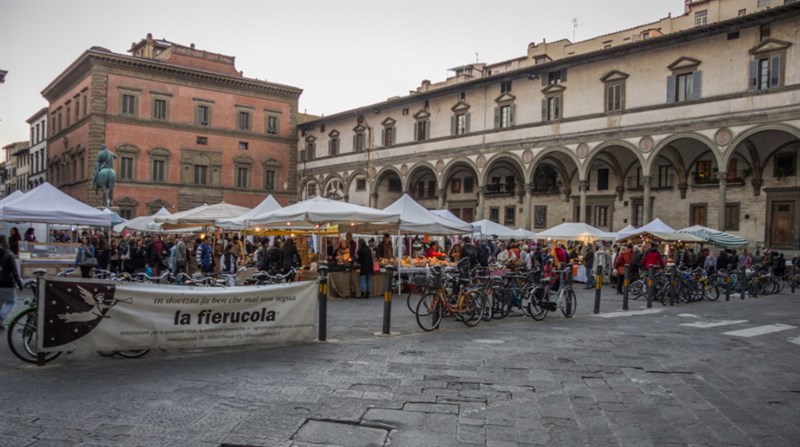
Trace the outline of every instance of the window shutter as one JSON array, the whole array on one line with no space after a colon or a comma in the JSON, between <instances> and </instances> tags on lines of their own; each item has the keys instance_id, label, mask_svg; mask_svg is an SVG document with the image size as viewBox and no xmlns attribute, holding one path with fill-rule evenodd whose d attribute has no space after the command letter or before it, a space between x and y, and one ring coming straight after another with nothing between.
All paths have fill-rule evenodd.
<instances>
[{"instance_id":1,"label":"window shutter","mask_svg":"<svg viewBox=\"0 0 800 447\"><path fill-rule=\"evenodd\" d=\"M465 133L469 133L470 131L470 123L471 115L470 113L466 113L465 118Z\"/></svg>"},{"instance_id":2,"label":"window shutter","mask_svg":"<svg viewBox=\"0 0 800 447\"><path fill-rule=\"evenodd\" d=\"M386 129L382 129L381 138L381 143L379 143L383 146L386 146Z\"/></svg>"},{"instance_id":3,"label":"window shutter","mask_svg":"<svg viewBox=\"0 0 800 447\"><path fill-rule=\"evenodd\" d=\"M752 91L758 89L758 71L759 60L754 60L749 62L749 79L748 90Z\"/></svg>"},{"instance_id":4,"label":"window shutter","mask_svg":"<svg viewBox=\"0 0 800 447\"><path fill-rule=\"evenodd\" d=\"M391 143L394 145L396 144L397 134L396 127L392 127L392 139Z\"/></svg>"},{"instance_id":5,"label":"window shutter","mask_svg":"<svg viewBox=\"0 0 800 447\"><path fill-rule=\"evenodd\" d=\"M328 142L328 153L329 155L333 155L332 150L333 147L332 142L330 139Z\"/></svg>"},{"instance_id":6,"label":"window shutter","mask_svg":"<svg viewBox=\"0 0 800 447\"><path fill-rule=\"evenodd\" d=\"M301 162L302 161L306 161L307 156L306 155L306 150L301 150L300 155Z\"/></svg>"},{"instance_id":7,"label":"window shutter","mask_svg":"<svg viewBox=\"0 0 800 447\"><path fill-rule=\"evenodd\" d=\"M430 138L430 122L429 120L425 122L425 136L424 134L425 140L429 140Z\"/></svg>"},{"instance_id":8,"label":"window shutter","mask_svg":"<svg viewBox=\"0 0 800 447\"><path fill-rule=\"evenodd\" d=\"M515 113L516 105L514 104L513 103L510 107L510 114L509 121L510 126L514 126L515 124Z\"/></svg>"},{"instance_id":9,"label":"window shutter","mask_svg":"<svg viewBox=\"0 0 800 447\"><path fill-rule=\"evenodd\" d=\"M451 116L450 123L450 134L451 136L456 135L456 116L454 115L455 116Z\"/></svg>"},{"instance_id":10,"label":"window shutter","mask_svg":"<svg viewBox=\"0 0 800 447\"><path fill-rule=\"evenodd\" d=\"M543 122L547 121L547 100L546 98L541 100L541 108L542 116L541 114L542 120Z\"/></svg>"},{"instance_id":11,"label":"window shutter","mask_svg":"<svg viewBox=\"0 0 800 447\"><path fill-rule=\"evenodd\" d=\"M561 119L563 115L563 113L561 101L562 97L555 97L553 102L554 104L553 118L556 119Z\"/></svg>"},{"instance_id":12,"label":"window shutter","mask_svg":"<svg viewBox=\"0 0 800 447\"><path fill-rule=\"evenodd\" d=\"M495 107L494 112L494 128L496 129L500 127L500 109L499 107Z\"/></svg>"},{"instance_id":13,"label":"window shutter","mask_svg":"<svg viewBox=\"0 0 800 447\"><path fill-rule=\"evenodd\" d=\"M567 81L567 70L566 68L561 70L561 82L564 83Z\"/></svg>"},{"instance_id":14,"label":"window shutter","mask_svg":"<svg viewBox=\"0 0 800 447\"><path fill-rule=\"evenodd\" d=\"M201 108L198 106L196 106L195 109L196 120L195 120L197 124L200 124L201 122Z\"/></svg>"},{"instance_id":15,"label":"window shutter","mask_svg":"<svg viewBox=\"0 0 800 447\"><path fill-rule=\"evenodd\" d=\"M781 72L781 55L776 55L771 58L770 75L770 87L778 87L782 85Z\"/></svg>"},{"instance_id":16,"label":"window shutter","mask_svg":"<svg viewBox=\"0 0 800 447\"><path fill-rule=\"evenodd\" d=\"M702 96L702 71L694 71L693 74L692 97L693 100L700 99Z\"/></svg>"},{"instance_id":17,"label":"window shutter","mask_svg":"<svg viewBox=\"0 0 800 447\"><path fill-rule=\"evenodd\" d=\"M670 75L667 79L667 104L675 103L676 90L675 81L676 79L674 75Z\"/></svg>"},{"instance_id":18,"label":"window shutter","mask_svg":"<svg viewBox=\"0 0 800 447\"><path fill-rule=\"evenodd\" d=\"M353 152L357 152L358 151L357 142L357 135L353 135Z\"/></svg>"}]
</instances>

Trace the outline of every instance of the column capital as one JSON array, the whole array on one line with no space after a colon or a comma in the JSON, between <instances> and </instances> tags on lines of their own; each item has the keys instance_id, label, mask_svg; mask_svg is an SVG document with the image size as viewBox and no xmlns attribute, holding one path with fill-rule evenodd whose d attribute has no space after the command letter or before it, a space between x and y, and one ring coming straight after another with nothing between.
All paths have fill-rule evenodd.
<instances>
[{"instance_id":1,"label":"column capital","mask_svg":"<svg viewBox=\"0 0 800 447\"><path fill-rule=\"evenodd\" d=\"M484 186L479 186L477 189L477 193L480 195L484 195L486 190L486 187Z\"/></svg>"},{"instance_id":2,"label":"column capital","mask_svg":"<svg viewBox=\"0 0 800 447\"><path fill-rule=\"evenodd\" d=\"M642 176L641 181L642 185L645 186L649 186L651 182L652 178L652 176L648 175L646 176Z\"/></svg>"},{"instance_id":3,"label":"column capital","mask_svg":"<svg viewBox=\"0 0 800 447\"><path fill-rule=\"evenodd\" d=\"M717 175L718 180L720 184L720 185L725 184L727 184L728 173L726 172L718 172Z\"/></svg>"},{"instance_id":4,"label":"column capital","mask_svg":"<svg viewBox=\"0 0 800 447\"><path fill-rule=\"evenodd\" d=\"M587 192L589 189L589 181L587 180L579 180L578 182L578 186L579 192Z\"/></svg>"},{"instance_id":5,"label":"column capital","mask_svg":"<svg viewBox=\"0 0 800 447\"><path fill-rule=\"evenodd\" d=\"M378 192L373 192L369 194L371 195L370 196L374 198L377 198L379 194Z\"/></svg>"}]
</instances>

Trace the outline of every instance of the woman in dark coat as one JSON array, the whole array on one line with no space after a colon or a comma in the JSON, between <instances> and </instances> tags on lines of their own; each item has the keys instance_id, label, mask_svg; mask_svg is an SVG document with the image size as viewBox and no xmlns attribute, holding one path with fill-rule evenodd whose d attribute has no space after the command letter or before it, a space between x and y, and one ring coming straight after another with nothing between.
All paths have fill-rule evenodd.
<instances>
[{"instance_id":1,"label":"woman in dark coat","mask_svg":"<svg viewBox=\"0 0 800 447\"><path fill-rule=\"evenodd\" d=\"M131 260L126 263L129 273L139 273L145 270L147 262L146 255L146 251L143 239L140 238L136 240L135 245L131 243L130 252Z\"/></svg>"},{"instance_id":2,"label":"woman in dark coat","mask_svg":"<svg viewBox=\"0 0 800 447\"><path fill-rule=\"evenodd\" d=\"M282 249L282 253L283 273L285 274L298 265L298 261L300 258L294 242L292 238L288 238L283 245ZM294 276L293 274L287 277L287 281L293 281Z\"/></svg>"},{"instance_id":3,"label":"woman in dark coat","mask_svg":"<svg viewBox=\"0 0 800 447\"><path fill-rule=\"evenodd\" d=\"M371 295L370 286L371 288L371 279L373 271L373 264L374 260L372 255L372 251L365 242L362 237L358 242L357 254L357 258L360 270L361 286L361 298L366 299Z\"/></svg>"}]
</instances>

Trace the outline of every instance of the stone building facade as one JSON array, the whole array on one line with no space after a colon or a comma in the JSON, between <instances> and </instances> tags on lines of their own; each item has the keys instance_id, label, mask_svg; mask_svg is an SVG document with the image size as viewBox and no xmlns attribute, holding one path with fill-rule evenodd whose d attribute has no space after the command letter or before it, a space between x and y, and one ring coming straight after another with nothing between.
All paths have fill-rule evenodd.
<instances>
[{"instance_id":1,"label":"stone building facade","mask_svg":"<svg viewBox=\"0 0 800 447\"><path fill-rule=\"evenodd\" d=\"M29 173L29 165L28 165L30 149L31 145L29 141L19 141L7 145L2 148L6 159L5 164L4 197L18 190L24 192L28 191L27 185L27 181Z\"/></svg>"},{"instance_id":2,"label":"stone building facade","mask_svg":"<svg viewBox=\"0 0 800 447\"><path fill-rule=\"evenodd\" d=\"M299 124L298 192L302 199L316 194L383 208L406 192L428 208L446 208L467 221L487 218L506 225L539 231L566 221L583 221L609 231L643 224L657 216L676 229L699 223L744 236L756 245L795 250L800 248L800 183L797 164L800 140L800 2L760 1L687 0L685 14L576 43L565 40L530 44L524 57L492 64L472 64L452 69L454 76L437 84L426 80L410 94Z\"/></svg>"},{"instance_id":3,"label":"stone building facade","mask_svg":"<svg viewBox=\"0 0 800 447\"><path fill-rule=\"evenodd\" d=\"M31 146L29 150L28 161L28 174L26 190L29 190L47 181L46 173L47 163L47 132L48 108L46 107L39 110L26 121L30 127L30 138Z\"/></svg>"},{"instance_id":4,"label":"stone building facade","mask_svg":"<svg viewBox=\"0 0 800 447\"><path fill-rule=\"evenodd\" d=\"M101 195L92 188L97 156L103 143L117 155L115 166L117 177L114 202L123 217L151 214L163 206L173 212L223 201L244 206L256 206L268 193L284 204L296 197L295 168L297 151L296 114L301 90L295 87L244 77L235 67L236 58L148 37L133 45L126 56L97 47L87 50L41 92L49 103L48 142L48 181L74 197L93 205L101 204Z\"/></svg>"}]
</instances>

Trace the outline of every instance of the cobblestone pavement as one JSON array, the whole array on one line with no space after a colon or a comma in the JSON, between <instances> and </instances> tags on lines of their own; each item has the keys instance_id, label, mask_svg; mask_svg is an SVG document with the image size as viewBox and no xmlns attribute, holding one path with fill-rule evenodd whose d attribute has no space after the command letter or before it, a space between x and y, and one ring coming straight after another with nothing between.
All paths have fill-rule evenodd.
<instances>
[{"instance_id":1,"label":"cobblestone pavement","mask_svg":"<svg viewBox=\"0 0 800 447\"><path fill-rule=\"evenodd\" d=\"M401 299L393 302L392 336L377 336L382 324L383 300L338 300L329 302L328 341L288 347L156 352L136 360L106 358L93 354L66 354L45 367L23 365L3 346L0 351L0 446L387 446L622 446L796 446L800 444L800 295L784 294L765 298L697 303L663 307L657 302L648 314L642 301L631 301L631 312L621 313L621 299L611 290L605 290L599 316L592 315L593 293L578 286L578 312L571 320L553 312L541 323L519 315L469 328L458 322L446 320L439 331L423 333Z\"/></svg>"}]
</instances>

